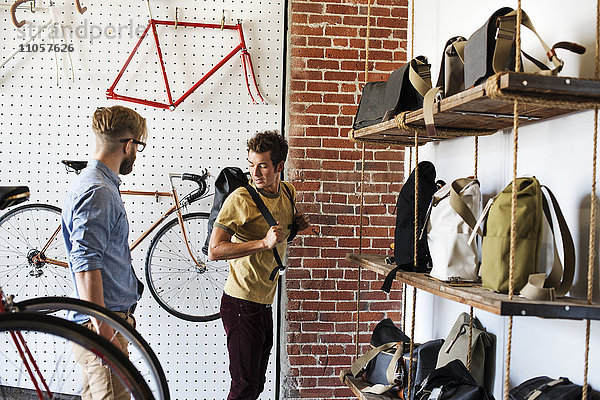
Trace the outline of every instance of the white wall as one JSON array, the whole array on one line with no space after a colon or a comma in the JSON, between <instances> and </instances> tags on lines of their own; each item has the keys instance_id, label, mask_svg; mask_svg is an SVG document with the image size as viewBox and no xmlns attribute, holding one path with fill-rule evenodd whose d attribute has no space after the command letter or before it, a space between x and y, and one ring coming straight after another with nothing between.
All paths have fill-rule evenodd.
<instances>
[{"instance_id":1,"label":"white wall","mask_svg":"<svg viewBox=\"0 0 600 400\"><path fill-rule=\"evenodd\" d=\"M519 128L518 176L534 175L544 184L550 187L557 197L571 230L576 247L577 263L572 296L585 299L589 227L589 198L591 187L593 116L592 111L583 111L561 118ZM585 322L521 317L514 317L510 382L512 386L536 375L565 376L579 384L583 381ZM517 7L516 1L422 0L417 2L415 9L415 55L425 54L431 62L434 85L438 75L442 47L448 38L457 35L468 37L497 9L503 6ZM522 5L539 33L549 45L562 40L573 41L586 46L588 50L584 57L558 50L566 63L561 76L593 77L594 63L595 0L579 0L572 2L550 0L546 1L524 1ZM512 178L512 156L513 136L511 131L501 132L479 139L479 163L478 174L485 200L503 189ZM430 160L435 164L439 177L447 182L459 177L472 175L474 170L474 138L460 138L436 144L427 144L419 149L419 160ZM468 311L468 307L420 292L417 303L416 341L445 337L460 311ZM508 319L475 309L475 314L497 339L493 393L496 398L502 398L504 362L508 324ZM600 323L593 320L591 334L589 382L595 389L600 389ZM542 60L543 51L540 45L531 40L532 35L525 30L524 49ZM600 300L598 288L598 261L595 268L595 302Z\"/></svg>"},{"instance_id":2,"label":"white wall","mask_svg":"<svg viewBox=\"0 0 600 400\"><path fill-rule=\"evenodd\" d=\"M106 99L105 93L115 79L149 20L147 1L134 0L94 3L81 0L88 11L80 16L73 2L57 2L53 17L62 24L67 37L66 44L72 44L73 81L67 53L57 53L58 72L53 52L20 52L0 70L0 185L29 185L32 193L30 203L47 203L60 206L69 182L74 178L59 162L63 159L89 159L94 146L90 119L96 107L120 104L134 109L147 119L149 130L148 146L138 157L132 174L124 177L121 188L126 190L169 191L167 173L200 173L206 167L214 176L225 166L246 166L246 140L259 130L280 128L282 119L283 51L283 2L276 0L204 2L157 0L150 1L153 19L174 20L177 6L180 21L220 23L223 9L227 24L234 24L237 19L243 20L244 35L261 91L268 104L252 105L246 87L239 55L235 56L173 111ZM190 323L172 316L158 306L147 286L136 312L139 330L158 355L166 374L173 399L225 399L230 385L225 334L220 320L208 323ZM173 98L177 99L238 43L237 32L161 26L158 31ZM116 89L116 93L166 102L165 87L158 66L152 36L146 38ZM8 7L2 7L0 19L0 63L52 16L46 11L18 10L17 17L29 22L19 30L11 23ZM156 204L153 198L129 197L124 199L131 227L130 238L136 238L170 206L168 199ZM132 254L135 271L144 280L144 261L150 240L146 239ZM273 356L263 399L274 399L275 383ZM190 206L189 212L210 210L212 198ZM52 41L46 31L31 43L50 45ZM48 6L49 0L37 0L37 6ZM184 184L182 190L186 193L193 187Z\"/></svg>"}]
</instances>

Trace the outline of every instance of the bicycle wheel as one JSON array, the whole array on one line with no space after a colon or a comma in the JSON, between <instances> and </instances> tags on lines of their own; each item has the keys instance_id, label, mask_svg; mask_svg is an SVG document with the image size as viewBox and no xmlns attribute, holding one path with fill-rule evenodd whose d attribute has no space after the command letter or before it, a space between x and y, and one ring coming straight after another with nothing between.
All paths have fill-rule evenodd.
<instances>
[{"instance_id":1,"label":"bicycle wheel","mask_svg":"<svg viewBox=\"0 0 600 400\"><path fill-rule=\"evenodd\" d=\"M98 319L101 324L105 323L124 336L130 343L128 347L129 359L145 380L157 400L169 400L170 396L165 374L156 355L149 345L135 329L118 315L111 311L96 304L77 299L61 297L47 297L27 300L14 304L17 310L25 312L39 312L65 318L68 311L75 311Z\"/></svg>"},{"instance_id":2,"label":"bicycle wheel","mask_svg":"<svg viewBox=\"0 0 600 400\"><path fill-rule=\"evenodd\" d=\"M186 232L191 249L200 266L192 260L189 253L177 218L170 221L160 230L152 240L146 258L145 273L148 286L154 298L166 311L182 319L195 322L208 322L219 318L220 300L228 272L228 264L223 261L211 261L200 251L205 242L209 213L191 213L183 216Z\"/></svg>"},{"instance_id":3,"label":"bicycle wheel","mask_svg":"<svg viewBox=\"0 0 600 400\"><path fill-rule=\"evenodd\" d=\"M0 368L0 397L8 398L8 392L32 392L34 386L13 339L12 334L19 334L23 336L34 361L50 392L54 395L48 398L72 398L81 394L81 377L73 357L73 344L79 345L95 353L114 373L135 400L154 399L152 393L139 373L124 354L103 338L91 331L77 324L56 317L32 313L5 313L0 316L0 364L4 367Z\"/></svg>"},{"instance_id":4,"label":"bicycle wheel","mask_svg":"<svg viewBox=\"0 0 600 400\"><path fill-rule=\"evenodd\" d=\"M62 236L59 232L42 255L41 252L52 235L61 224L61 211L58 207L42 204L28 204L16 208L0 217L0 283L6 292L13 294L17 300L43 296L67 296L73 294L73 283L68 267L55 265L43 260L47 257L66 263L66 253ZM35 259L38 254L40 258Z\"/></svg>"}]
</instances>

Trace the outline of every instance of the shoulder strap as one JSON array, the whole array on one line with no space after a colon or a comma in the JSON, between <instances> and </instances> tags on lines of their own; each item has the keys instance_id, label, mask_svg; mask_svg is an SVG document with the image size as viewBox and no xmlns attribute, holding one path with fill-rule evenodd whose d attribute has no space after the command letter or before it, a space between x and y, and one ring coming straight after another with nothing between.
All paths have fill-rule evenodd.
<instances>
[{"instance_id":1,"label":"shoulder strap","mask_svg":"<svg viewBox=\"0 0 600 400\"><path fill-rule=\"evenodd\" d=\"M544 300L553 300L557 297L564 297L571 287L573 282L575 263L575 253L573 240L565 219L554 195L547 186L542 186L547 191L555 213L557 218L562 241L564 260L564 270L558 253L549 205L545 195L542 195L544 214L550 226L554 247L554 260L552 270L548 276L544 273L532 274L529 276L527 284L521 289L520 294L529 299Z\"/></svg>"},{"instance_id":2,"label":"shoulder strap","mask_svg":"<svg viewBox=\"0 0 600 400\"><path fill-rule=\"evenodd\" d=\"M468 185L473 184L479 185L479 181L468 178L460 178L452 182L450 192L450 197L449 201L451 206L469 227L473 230L478 230L478 234L482 235L481 231L476 227L477 223L477 220L469 207L460 196L460 192L465 189Z\"/></svg>"},{"instance_id":3,"label":"shoulder strap","mask_svg":"<svg viewBox=\"0 0 600 400\"><path fill-rule=\"evenodd\" d=\"M264 203L259 194L251 185L245 183L244 186L249 193L256 205L259 210L269 225L269 226L273 226L277 225L277 222L272 215ZM284 266L275 246L273 249L272 249L277 266L272 271L269 278L272 282L275 278L277 272L285 270L285 266Z\"/></svg>"},{"instance_id":4,"label":"shoulder strap","mask_svg":"<svg viewBox=\"0 0 600 400\"><path fill-rule=\"evenodd\" d=\"M510 56L511 49L515 38L515 34L517 11L515 10L507 14L498 18L498 32L495 50L493 57L493 64L494 72L499 72L503 70L505 66L503 64ZM586 51L584 47L575 43L567 42L558 42L551 48L545 43L534 27L526 13L522 10L522 25L530 29L536 35L544 49L548 58L554 65L553 69L548 68L545 64L535 59L527 54L524 54L526 58L533 62L540 70L539 74L548 75L555 75L560 72L563 66L563 61L556 56L555 48L560 48L565 49L578 54L582 54Z\"/></svg>"}]
</instances>

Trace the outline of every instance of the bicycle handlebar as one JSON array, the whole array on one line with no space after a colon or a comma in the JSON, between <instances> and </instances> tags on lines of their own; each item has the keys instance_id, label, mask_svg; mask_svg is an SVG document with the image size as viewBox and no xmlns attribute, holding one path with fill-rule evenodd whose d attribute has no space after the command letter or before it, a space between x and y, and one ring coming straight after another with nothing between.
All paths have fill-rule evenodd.
<instances>
[{"instance_id":1,"label":"bicycle handlebar","mask_svg":"<svg viewBox=\"0 0 600 400\"><path fill-rule=\"evenodd\" d=\"M199 175L190 173L184 173L180 176L182 180L189 180L194 182L199 185L197 189L186 197L190 204L202 197L206 193L207 189L206 179L209 175L208 171L205 171L203 175Z\"/></svg>"},{"instance_id":2,"label":"bicycle handlebar","mask_svg":"<svg viewBox=\"0 0 600 400\"><path fill-rule=\"evenodd\" d=\"M11 6L10 8L11 18L14 25L18 28L23 26L26 22L25 20L19 21L17 21L16 12L17 7L24 3L28 1L34 1L32 0L16 0Z\"/></svg>"}]
</instances>

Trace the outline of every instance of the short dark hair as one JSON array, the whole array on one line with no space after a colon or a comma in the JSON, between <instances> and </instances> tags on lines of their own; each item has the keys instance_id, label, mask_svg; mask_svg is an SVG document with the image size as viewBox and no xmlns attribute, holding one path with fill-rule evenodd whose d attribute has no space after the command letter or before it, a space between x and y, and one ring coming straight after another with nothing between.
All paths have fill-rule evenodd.
<instances>
[{"instance_id":1,"label":"short dark hair","mask_svg":"<svg viewBox=\"0 0 600 400\"><path fill-rule=\"evenodd\" d=\"M277 130L267 130L256 133L247 143L248 152L251 150L257 153L264 153L271 150L271 158L273 166L277 167L282 161L286 161L288 150L288 143Z\"/></svg>"}]
</instances>

